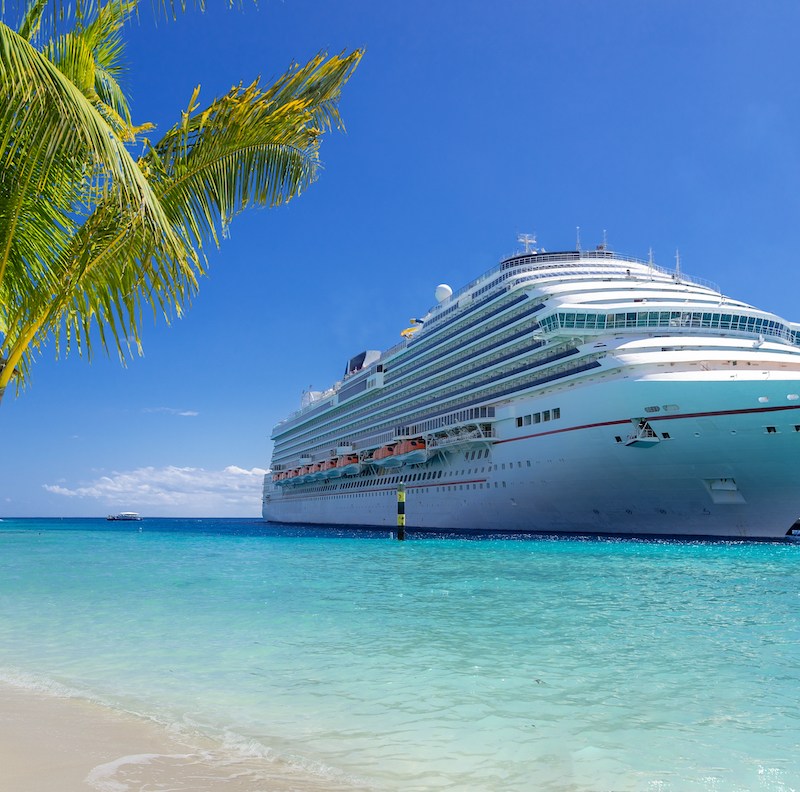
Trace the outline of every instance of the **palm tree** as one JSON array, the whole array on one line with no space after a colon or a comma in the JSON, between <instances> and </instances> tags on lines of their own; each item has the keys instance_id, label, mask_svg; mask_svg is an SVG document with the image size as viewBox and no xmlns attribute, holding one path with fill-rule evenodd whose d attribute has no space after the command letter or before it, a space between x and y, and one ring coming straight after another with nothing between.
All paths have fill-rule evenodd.
<instances>
[{"instance_id":1,"label":"palm tree","mask_svg":"<svg viewBox=\"0 0 800 792\"><path fill-rule=\"evenodd\" d=\"M180 315L195 292L205 268L203 245L220 241L233 217L248 206L279 206L304 190L318 177L320 135L334 127L342 128L338 107L341 90L362 57L362 51L328 57L321 54L302 66L294 66L270 86L240 85L201 110L196 89L180 121L155 144L142 136L151 126L134 126L118 80L124 48L122 26L134 11L139 0L110 0L104 5L78 4L65 33L54 30L59 25L43 24L50 0L32 0L16 31L0 20L0 371L0 399L13 378L18 390L27 383L34 355L47 342L53 342L57 354L77 353L91 357L93 341L105 350L116 349L122 361L134 350L141 351L139 332L144 308L168 320ZM133 142L141 149L137 160L130 152Z\"/></svg>"}]
</instances>

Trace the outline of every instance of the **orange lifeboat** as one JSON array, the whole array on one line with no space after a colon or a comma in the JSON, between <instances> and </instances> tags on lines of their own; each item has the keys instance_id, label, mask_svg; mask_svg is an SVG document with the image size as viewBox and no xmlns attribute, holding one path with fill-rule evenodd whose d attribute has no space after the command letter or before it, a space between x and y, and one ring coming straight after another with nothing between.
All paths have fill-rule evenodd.
<instances>
[{"instance_id":1,"label":"orange lifeboat","mask_svg":"<svg viewBox=\"0 0 800 792\"><path fill-rule=\"evenodd\" d=\"M402 462L394 456L395 451L398 445L397 443L392 443L379 448L373 453L372 460L375 463L383 467L389 468L402 466Z\"/></svg>"},{"instance_id":2,"label":"orange lifeboat","mask_svg":"<svg viewBox=\"0 0 800 792\"><path fill-rule=\"evenodd\" d=\"M428 455L426 441L422 438L412 438L414 439L404 440L398 443L394 452L394 457L399 460L399 464L403 465L418 464L427 461Z\"/></svg>"},{"instance_id":3,"label":"orange lifeboat","mask_svg":"<svg viewBox=\"0 0 800 792\"><path fill-rule=\"evenodd\" d=\"M339 467L339 461L340 461L338 457L334 457L326 462L325 475L328 478L338 478L342 476L342 471Z\"/></svg>"},{"instance_id":4,"label":"orange lifeboat","mask_svg":"<svg viewBox=\"0 0 800 792\"><path fill-rule=\"evenodd\" d=\"M339 475L355 475L359 473L361 469L361 465L357 454L345 454L338 459L337 471L340 471Z\"/></svg>"},{"instance_id":5,"label":"orange lifeboat","mask_svg":"<svg viewBox=\"0 0 800 792\"><path fill-rule=\"evenodd\" d=\"M322 468L323 464L321 461L310 466L309 474L309 478L313 480L317 480L323 476Z\"/></svg>"}]
</instances>

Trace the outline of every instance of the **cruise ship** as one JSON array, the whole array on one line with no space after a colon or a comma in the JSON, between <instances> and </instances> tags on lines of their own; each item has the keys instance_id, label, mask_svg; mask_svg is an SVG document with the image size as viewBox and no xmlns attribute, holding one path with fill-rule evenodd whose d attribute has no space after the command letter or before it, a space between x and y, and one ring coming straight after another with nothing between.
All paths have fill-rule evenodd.
<instances>
[{"instance_id":1,"label":"cruise ship","mask_svg":"<svg viewBox=\"0 0 800 792\"><path fill-rule=\"evenodd\" d=\"M717 285L682 273L678 258L674 270L615 253L604 245L592 250L546 252L524 237L525 248L456 292L444 283L435 289L436 305L402 332L400 343L386 351L363 351L348 361L342 379L324 392L305 393L299 410L274 427L272 466L264 481L262 511L265 520L284 523L392 527L398 524L398 491L403 491L406 528L429 530L759 538L789 537L800 512L800 325L722 294Z\"/></svg>"}]
</instances>

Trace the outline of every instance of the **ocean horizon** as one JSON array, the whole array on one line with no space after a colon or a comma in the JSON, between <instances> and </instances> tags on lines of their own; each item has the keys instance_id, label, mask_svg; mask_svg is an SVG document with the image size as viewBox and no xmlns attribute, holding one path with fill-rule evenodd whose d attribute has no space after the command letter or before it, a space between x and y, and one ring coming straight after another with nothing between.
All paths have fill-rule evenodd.
<instances>
[{"instance_id":1,"label":"ocean horizon","mask_svg":"<svg viewBox=\"0 0 800 792\"><path fill-rule=\"evenodd\" d=\"M102 518L4 518L0 524L0 681L13 686L91 702L161 724L190 738L215 741L222 757L250 757L284 766L329 788L389 790L544 790L579 792L643 790L788 790L800 788L800 708L796 693L796 666L800 651L800 543L517 535L515 541L491 536L409 534L410 541L396 542L391 531L271 525L255 519L144 518L141 522L109 522ZM93 784L98 789L134 789L113 776Z\"/></svg>"}]
</instances>

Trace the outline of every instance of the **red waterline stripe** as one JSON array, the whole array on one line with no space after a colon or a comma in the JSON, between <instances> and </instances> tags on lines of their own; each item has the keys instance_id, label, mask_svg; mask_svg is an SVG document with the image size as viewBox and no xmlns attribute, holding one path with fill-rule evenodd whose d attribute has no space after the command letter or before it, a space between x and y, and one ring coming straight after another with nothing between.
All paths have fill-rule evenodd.
<instances>
[{"instance_id":1,"label":"red waterline stripe","mask_svg":"<svg viewBox=\"0 0 800 792\"><path fill-rule=\"evenodd\" d=\"M712 411L672 415L653 416L644 418L649 422L661 420L675 420L691 418L775 412L800 409L800 404L794 405L719 411ZM580 430L619 425L627 425L631 423L631 418L582 425L532 434L495 441L492 445L497 445L515 441Z\"/></svg>"}]
</instances>

